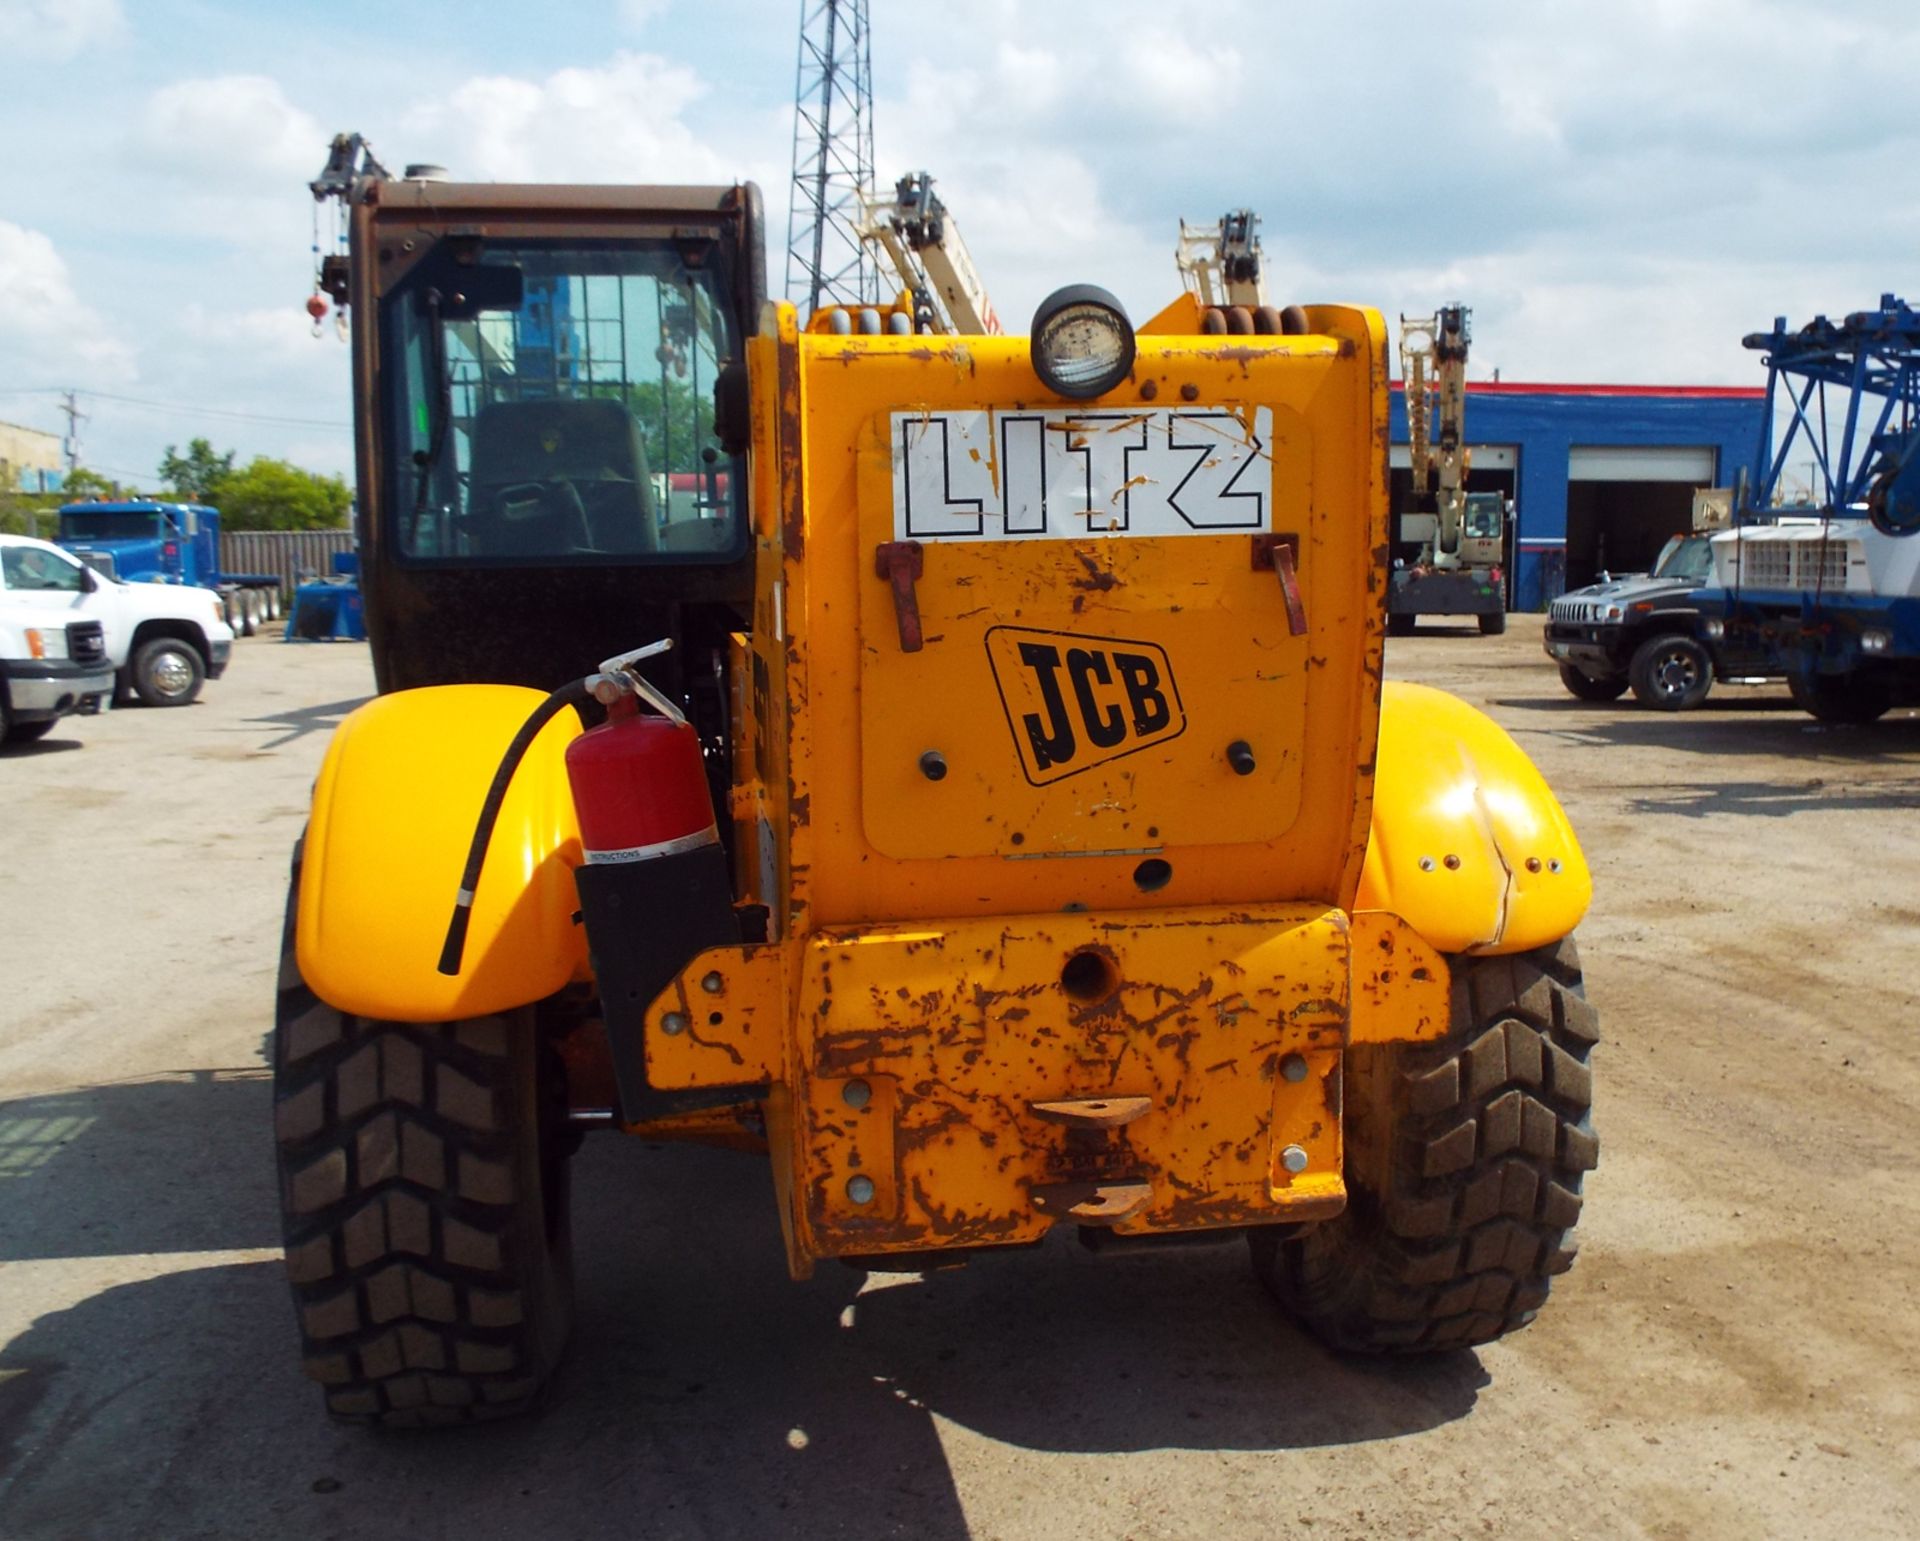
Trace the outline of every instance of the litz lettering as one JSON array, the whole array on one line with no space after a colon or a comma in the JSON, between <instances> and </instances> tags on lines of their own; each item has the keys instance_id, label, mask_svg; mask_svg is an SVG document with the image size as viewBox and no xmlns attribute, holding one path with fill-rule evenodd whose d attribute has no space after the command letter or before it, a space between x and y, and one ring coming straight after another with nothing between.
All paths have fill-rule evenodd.
<instances>
[{"instance_id":1,"label":"litz lettering","mask_svg":"<svg viewBox=\"0 0 1920 1541\"><path fill-rule=\"evenodd\" d=\"M1028 779L1042 785L1177 736L1186 726L1166 654L1158 645L1110 638L1095 638L994 627L987 634L989 656Z\"/></svg>"}]
</instances>

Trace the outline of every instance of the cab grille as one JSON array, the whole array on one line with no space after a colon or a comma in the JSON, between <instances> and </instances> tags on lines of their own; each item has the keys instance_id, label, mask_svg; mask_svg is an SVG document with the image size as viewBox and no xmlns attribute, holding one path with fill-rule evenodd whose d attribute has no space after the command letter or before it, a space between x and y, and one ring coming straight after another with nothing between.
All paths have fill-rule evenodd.
<instances>
[{"instance_id":1,"label":"cab grille","mask_svg":"<svg viewBox=\"0 0 1920 1541\"><path fill-rule=\"evenodd\" d=\"M67 631L69 658L75 662L92 664L103 663L107 657L102 624L97 621L82 621L68 624Z\"/></svg>"}]
</instances>

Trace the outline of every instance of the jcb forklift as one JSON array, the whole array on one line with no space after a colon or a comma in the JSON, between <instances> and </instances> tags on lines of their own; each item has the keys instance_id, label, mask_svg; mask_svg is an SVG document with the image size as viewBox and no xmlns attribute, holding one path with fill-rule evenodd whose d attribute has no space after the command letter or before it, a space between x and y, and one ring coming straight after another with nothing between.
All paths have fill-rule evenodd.
<instances>
[{"instance_id":1,"label":"jcb forklift","mask_svg":"<svg viewBox=\"0 0 1920 1541\"><path fill-rule=\"evenodd\" d=\"M288 902L273 1071L286 1249L306 1367L338 1418L397 1426L512 1414L538 1400L569 1335L568 1156L600 1131L732 1145L767 1161L793 1276L826 1261L908 1271L1073 1232L1097 1247L1245 1237L1256 1271L1288 1312L1339 1349L1417 1353L1487 1342L1530 1321L1571 1259L1584 1173L1595 1164L1588 1058L1597 1034L1571 938L1591 884L1568 820L1528 759L1490 719L1435 689L1383 683L1388 367L1380 315L1334 304L1211 317L1188 295L1137 328L1110 294L1079 285L1048 298L1026 338L916 335L909 303L797 316L767 299L757 190L481 185L367 175L350 182L350 249L324 276L352 317L362 586L379 695L339 726L320 772Z\"/></svg>"}]
</instances>

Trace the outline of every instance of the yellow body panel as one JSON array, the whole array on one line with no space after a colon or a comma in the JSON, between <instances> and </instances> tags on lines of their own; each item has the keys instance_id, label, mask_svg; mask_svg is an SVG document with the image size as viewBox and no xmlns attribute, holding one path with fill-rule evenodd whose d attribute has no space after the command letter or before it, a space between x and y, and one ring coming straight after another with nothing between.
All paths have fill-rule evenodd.
<instances>
[{"instance_id":1,"label":"yellow body panel","mask_svg":"<svg viewBox=\"0 0 1920 1541\"><path fill-rule=\"evenodd\" d=\"M1451 979L1445 961L1395 916L1295 904L1229 910L1136 911L1122 918L1055 914L823 930L789 943L712 949L693 961L651 1007L646 1028L649 1084L692 1091L771 1080L770 1143L794 1271L803 1277L816 1258L1035 1241L1061 1217L1047 1207L1048 1190L1069 1182L1139 1184L1143 1203L1113 1229L1126 1234L1319 1219L1343 1206L1340 1094L1343 1050L1354 1043L1429 1040L1446 1032ZM1036 1108L1086 1098L1148 1101L1138 1118L1108 1133L1066 1129ZM1297 1173L1283 1159L1291 1146L1305 1159Z\"/></svg>"},{"instance_id":2,"label":"yellow body panel","mask_svg":"<svg viewBox=\"0 0 1920 1541\"><path fill-rule=\"evenodd\" d=\"M449 978L436 968L477 815L500 755L543 695L520 687L463 685L400 692L375 699L354 711L337 729L317 780L301 868L297 952L302 979L326 1002L356 1015L421 1023L480 1015L543 999L588 970L572 870L581 862L579 836L564 766L565 746L580 728L570 710L552 720L529 748L504 801L473 906L462 974Z\"/></svg>"},{"instance_id":3,"label":"yellow body panel","mask_svg":"<svg viewBox=\"0 0 1920 1541\"><path fill-rule=\"evenodd\" d=\"M1239 487L1261 496L1260 529L1174 538L1104 534L1029 542L927 540L914 592L925 633L921 649L902 647L893 594L875 555L896 533L896 429L916 418L973 411L986 417L980 474L999 486L999 423L1077 409L1037 389L1025 339L798 335L764 328L750 358L756 392L778 404L765 438L782 446L777 489L756 478L760 549L783 560L753 639L756 664L785 713L757 726L792 769L742 797L787 824L790 882L755 894L795 927L986 914L1307 900L1351 906L1364 850L1383 628L1378 551L1385 538L1385 333L1376 312L1320 306L1309 335L1260 338L1140 337L1133 377L1087 410L1108 434L1134 416L1178 410L1216 414L1225 440L1258 429L1261 464ZM1082 711L1108 719L1125 706L1118 651L1163 654L1179 695L1180 731L1076 764L1072 776L1052 781L1024 752L1021 718L1037 708L1002 678L1009 650L1004 629L1056 638L1064 672L1074 651L1101 652ZM1254 536L1294 536L1305 632L1293 634L1279 575L1255 565ZM1163 885L1143 887L1136 868L1151 857L1172 868ZM1257 768L1237 776L1226 753L1235 742L1250 745ZM950 773L936 781L919 768L929 749L944 755ZM1069 448L1078 452L1092 436L1068 423Z\"/></svg>"},{"instance_id":4,"label":"yellow body panel","mask_svg":"<svg viewBox=\"0 0 1920 1541\"><path fill-rule=\"evenodd\" d=\"M1445 953L1512 953L1545 945L1569 934L1588 908L1592 892L1590 873L1568 820L1546 781L1511 737L1486 715L1440 689L1394 681L1383 690L1371 833L1357 907L1399 914L1433 946Z\"/></svg>"},{"instance_id":5,"label":"yellow body panel","mask_svg":"<svg viewBox=\"0 0 1920 1541\"><path fill-rule=\"evenodd\" d=\"M1232 911L1141 911L1118 922L1083 914L826 929L792 945L709 950L654 1004L647 1026L649 1081L664 1089L724 1085L765 1075L787 1086L793 1113L774 1160L789 1170L798 1267L813 1257L1034 1241L1055 1223L1034 1192L1068 1181L1146 1183L1152 1197L1116 1229L1141 1232L1318 1218L1342 1206L1339 1070L1351 1012L1346 918L1322 906L1284 905ZM1150 1098L1146 1114L1104 1136L1066 1129L1033 1112L1033 1105L1066 1098ZM1288 1171L1280 1155L1291 1144L1307 1153L1305 1170ZM1090 982L1076 979L1068 964L1092 958ZM848 1188L860 1176L875 1184L869 1197Z\"/></svg>"}]
</instances>

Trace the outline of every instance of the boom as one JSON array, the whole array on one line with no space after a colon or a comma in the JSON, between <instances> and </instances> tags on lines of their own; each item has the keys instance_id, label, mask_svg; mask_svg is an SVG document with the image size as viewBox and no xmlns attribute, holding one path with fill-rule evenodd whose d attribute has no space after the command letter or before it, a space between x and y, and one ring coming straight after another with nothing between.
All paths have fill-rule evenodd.
<instances>
[{"instance_id":1,"label":"boom","mask_svg":"<svg viewBox=\"0 0 1920 1541\"><path fill-rule=\"evenodd\" d=\"M933 178L923 170L903 177L897 182L893 199L866 198L860 237L884 251L911 297L918 331L965 335L1001 335L1002 327L955 222L943 202L933 193Z\"/></svg>"}]
</instances>

